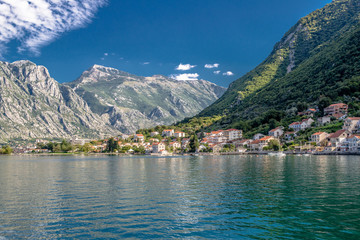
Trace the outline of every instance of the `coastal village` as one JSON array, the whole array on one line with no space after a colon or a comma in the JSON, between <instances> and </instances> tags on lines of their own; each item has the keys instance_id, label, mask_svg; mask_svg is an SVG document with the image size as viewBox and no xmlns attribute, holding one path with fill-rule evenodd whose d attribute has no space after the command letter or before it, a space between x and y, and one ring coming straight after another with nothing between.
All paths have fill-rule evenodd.
<instances>
[{"instance_id":1,"label":"coastal village","mask_svg":"<svg viewBox=\"0 0 360 240\"><path fill-rule=\"evenodd\" d=\"M348 105L343 103L337 103L326 107L321 117L314 118L320 111L316 108L310 108L303 112L297 114L301 121L294 122L286 126L279 126L271 130L267 134L257 133L251 138L245 138L242 130L234 129L219 130L208 132L201 132L191 136L184 131L179 131L175 129L164 129L160 132L154 131L147 135L141 134L128 135L124 134L120 136L102 140L80 139L74 138L65 143L70 146L69 152L91 152L95 153L114 152L128 154L171 155L171 154L198 153L210 154L249 153L257 153L278 152L283 151L287 153L310 153L319 154L360 153L360 117L348 117ZM44 153L55 152L54 147L49 147L49 142L44 140L36 140L36 142L25 146L19 145L14 148L14 153ZM304 132L328 126L334 123L341 124L341 129L333 132L325 131L318 131L312 134L305 140L303 136Z\"/></svg>"}]
</instances>

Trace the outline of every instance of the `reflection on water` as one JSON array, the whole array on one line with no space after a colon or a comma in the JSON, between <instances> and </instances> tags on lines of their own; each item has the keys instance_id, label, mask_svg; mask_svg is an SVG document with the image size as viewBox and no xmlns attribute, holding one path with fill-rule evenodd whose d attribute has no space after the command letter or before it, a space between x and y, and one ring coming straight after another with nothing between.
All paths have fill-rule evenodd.
<instances>
[{"instance_id":1,"label":"reflection on water","mask_svg":"<svg viewBox=\"0 0 360 240\"><path fill-rule=\"evenodd\" d=\"M226 239L236 238L253 239L360 239L360 158L347 156L317 156L305 157L289 156L285 158L262 156L220 156L173 158L136 157L124 158L115 156L109 157L11 157L0 157L0 239L66 239L81 238L85 239L98 238L185 238L192 239L203 238Z\"/></svg>"}]
</instances>

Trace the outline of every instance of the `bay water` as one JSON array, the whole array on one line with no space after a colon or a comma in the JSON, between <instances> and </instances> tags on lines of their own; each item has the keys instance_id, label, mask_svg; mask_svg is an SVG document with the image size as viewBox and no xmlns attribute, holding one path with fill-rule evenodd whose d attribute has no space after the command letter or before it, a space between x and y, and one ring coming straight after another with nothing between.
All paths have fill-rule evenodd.
<instances>
[{"instance_id":1,"label":"bay water","mask_svg":"<svg viewBox=\"0 0 360 240\"><path fill-rule=\"evenodd\" d=\"M270 156L226 156L158 157L81 156L0 156L0 239L173 239L360 239L360 156L289 156L282 158Z\"/></svg>"}]
</instances>

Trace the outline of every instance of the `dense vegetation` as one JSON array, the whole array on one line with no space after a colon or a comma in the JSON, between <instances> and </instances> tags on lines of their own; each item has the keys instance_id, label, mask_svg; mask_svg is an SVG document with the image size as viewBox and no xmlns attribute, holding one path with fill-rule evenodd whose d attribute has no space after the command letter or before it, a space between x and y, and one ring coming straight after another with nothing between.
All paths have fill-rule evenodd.
<instances>
[{"instance_id":1,"label":"dense vegetation","mask_svg":"<svg viewBox=\"0 0 360 240\"><path fill-rule=\"evenodd\" d=\"M0 149L0 155L3 154L10 154L14 151L13 150L10 146L6 145L8 146L2 146Z\"/></svg>"},{"instance_id":2,"label":"dense vegetation","mask_svg":"<svg viewBox=\"0 0 360 240\"><path fill-rule=\"evenodd\" d=\"M255 69L230 85L229 89L219 100L199 114L195 119L217 115L222 117L206 128L207 130L216 129L236 128L245 130L250 135L256 132L266 132L274 127L281 125L286 126L294 120L301 120L295 114L307 107L319 107L320 111L330 103L344 102L350 105L350 115L360 116L360 46L359 42L360 36L360 26L359 22L360 0L338 0L300 20L284 37L276 46L268 58Z\"/></svg>"}]
</instances>

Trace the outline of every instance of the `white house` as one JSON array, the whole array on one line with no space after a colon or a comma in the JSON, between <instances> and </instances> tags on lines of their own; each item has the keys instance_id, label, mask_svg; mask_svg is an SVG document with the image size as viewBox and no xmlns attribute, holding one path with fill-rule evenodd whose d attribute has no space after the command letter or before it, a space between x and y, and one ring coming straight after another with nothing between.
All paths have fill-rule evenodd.
<instances>
[{"instance_id":1,"label":"white house","mask_svg":"<svg viewBox=\"0 0 360 240\"><path fill-rule=\"evenodd\" d=\"M163 130L162 135L163 136L169 137L174 136L174 130L172 129L165 129L167 130Z\"/></svg>"},{"instance_id":2,"label":"white house","mask_svg":"<svg viewBox=\"0 0 360 240\"><path fill-rule=\"evenodd\" d=\"M258 139L259 140L255 140L250 143L249 146L251 150L252 151L261 150L260 147L260 140Z\"/></svg>"},{"instance_id":3,"label":"white house","mask_svg":"<svg viewBox=\"0 0 360 240\"><path fill-rule=\"evenodd\" d=\"M153 137L160 134L158 133L160 132L151 132L150 136Z\"/></svg>"},{"instance_id":4,"label":"white house","mask_svg":"<svg viewBox=\"0 0 360 240\"><path fill-rule=\"evenodd\" d=\"M178 131L174 133L174 136L177 138L181 138L185 137L185 132L182 132Z\"/></svg>"},{"instance_id":5,"label":"white house","mask_svg":"<svg viewBox=\"0 0 360 240\"><path fill-rule=\"evenodd\" d=\"M312 123L314 123L314 120L310 118L308 119L306 119L302 120L301 125L301 130L304 130L308 128L311 128Z\"/></svg>"},{"instance_id":6,"label":"white house","mask_svg":"<svg viewBox=\"0 0 360 240\"><path fill-rule=\"evenodd\" d=\"M360 136L356 135L350 135L344 142L342 146L342 151L356 152L360 152Z\"/></svg>"},{"instance_id":7,"label":"white house","mask_svg":"<svg viewBox=\"0 0 360 240\"><path fill-rule=\"evenodd\" d=\"M328 136L329 135L325 132L318 132L311 135L311 141L317 143L315 144L320 145L320 143L324 141Z\"/></svg>"},{"instance_id":8,"label":"white house","mask_svg":"<svg viewBox=\"0 0 360 240\"><path fill-rule=\"evenodd\" d=\"M330 123L331 122L331 118L328 116L323 116L325 117L321 117L317 119L318 125L323 126Z\"/></svg>"},{"instance_id":9,"label":"white house","mask_svg":"<svg viewBox=\"0 0 360 240\"><path fill-rule=\"evenodd\" d=\"M134 136L134 140L137 141L141 142L139 141L143 142L145 139L143 134L135 134Z\"/></svg>"},{"instance_id":10,"label":"white house","mask_svg":"<svg viewBox=\"0 0 360 240\"><path fill-rule=\"evenodd\" d=\"M168 145L171 147L173 147L173 149L176 149L181 148L181 144L178 142L172 142Z\"/></svg>"},{"instance_id":11,"label":"white house","mask_svg":"<svg viewBox=\"0 0 360 240\"><path fill-rule=\"evenodd\" d=\"M269 131L269 136L272 136L276 138L279 138L284 134L283 127L278 127Z\"/></svg>"},{"instance_id":12,"label":"white house","mask_svg":"<svg viewBox=\"0 0 360 240\"><path fill-rule=\"evenodd\" d=\"M344 120L344 122L343 129L351 133L355 133L357 130L357 126L359 126L360 121L360 117L349 117Z\"/></svg>"},{"instance_id":13,"label":"white house","mask_svg":"<svg viewBox=\"0 0 360 240\"><path fill-rule=\"evenodd\" d=\"M290 141L294 140L294 139L296 136L296 132L292 131L294 132L286 132L284 136L284 137L286 141Z\"/></svg>"},{"instance_id":14,"label":"white house","mask_svg":"<svg viewBox=\"0 0 360 240\"><path fill-rule=\"evenodd\" d=\"M161 143L153 143L152 146L152 152L155 153L160 153L164 151L165 151L165 144Z\"/></svg>"},{"instance_id":15,"label":"white house","mask_svg":"<svg viewBox=\"0 0 360 240\"><path fill-rule=\"evenodd\" d=\"M255 134L253 138L253 140L259 140L264 137L265 137L265 135L260 133L256 134Z\"/></svg>"},{"instance_id":16,"label":"white house","mask_svg":"<svg viewBox=\"0 0 360 240\"><path fill-rule=\"evenodd\" d=\"M183 138L181 141L182 148L184 149L188 146L190 142L190 138Z\"/></svg>"},{"instance_id":17,"label":"white house","mask_svg":"<svg viewBox=\"0 0 360 240\"><path fill-rule=\"evenodd\" d=\"M301 122L294 122L290 124L289 127L290 128L294 130L296 132L300 131L301 129Z\"/></svg>"},{"instance_id":18,"label":"white house","mask_svg":"<svg viewBox=\"0 0 360 240\"><path fill-rule=\"evenodd\" d=\"M341 145L346 139L349 135L346 130L338 130L338 131L334 133L329 136L328 135L328 139L330 143L331 147L337 149L341 147Z\"/></svg>"},{"instance_id":19,"label":"white house","mask_svg":"<svg viewBox=\"0 0 360 240\"><path fill-rule=\"evenodd\" d=\"M242 130L233 129L229 129L224 131L224 134L227 139L231 141L234 140L242 138Z\"/></svg>"}]
</instances>

